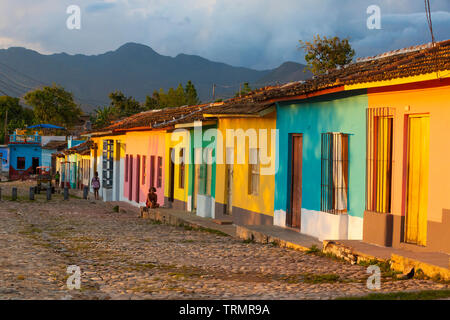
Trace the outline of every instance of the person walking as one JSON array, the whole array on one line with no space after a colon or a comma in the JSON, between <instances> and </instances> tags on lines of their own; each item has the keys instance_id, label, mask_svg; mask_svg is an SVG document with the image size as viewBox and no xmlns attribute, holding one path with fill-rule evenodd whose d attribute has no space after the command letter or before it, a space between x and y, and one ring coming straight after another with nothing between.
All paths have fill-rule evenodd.
<instances>
[{"instance_id":1,"label":"person walking","mask_svg":"<svg viewBox=\"0 0 450 320\"><path fill-rule=\"evenodd\" d=\"M94 191L95 200L99 200L99 195L100 181L98 176L98 172L95 172L95 174L93 178L92 179L91 184Z\"/></svg>"}]
</instances>

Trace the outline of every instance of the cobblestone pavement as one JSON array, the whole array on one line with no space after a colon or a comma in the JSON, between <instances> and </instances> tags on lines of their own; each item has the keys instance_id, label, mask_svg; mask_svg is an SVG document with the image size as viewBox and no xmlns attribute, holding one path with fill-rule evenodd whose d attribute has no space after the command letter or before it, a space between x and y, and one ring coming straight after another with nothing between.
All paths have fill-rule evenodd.
<instances>
[{"instance_id":1,"label":"cobblestone pavement","mask_svg":"<svg viewBox=\"0 0 450 320\"><path fill-rule=\"evenodd\" d=\"M348 264L328 258L272 246L250 243L208 232L156 224L139 218L134 210L116 212L110 204L73 198L64 202L61 195L56 195L50 203L40 198L31 203L22 196L17 202L0 201L0 299L328 299L351 295L363 295L372 292L366 288L366 267ZM450 285L424 280L395 280L384 278L379 292L436 289L448 289ZM81 270L81 290L68 290L66 284L68 276L66 272L69 265L78 265ZM27 192L27 187L20 191Z\"/></svg>"}]
</instances>

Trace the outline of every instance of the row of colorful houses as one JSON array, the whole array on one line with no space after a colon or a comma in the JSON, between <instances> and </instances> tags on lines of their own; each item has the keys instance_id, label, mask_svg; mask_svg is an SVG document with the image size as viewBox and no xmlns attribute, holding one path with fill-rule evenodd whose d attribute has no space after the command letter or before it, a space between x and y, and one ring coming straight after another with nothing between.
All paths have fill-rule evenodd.
<instances>
[{"instance_id":1,"label":"row of colorful houses","mask_svg":"<svg viewBox=\"0 0 450 320\"><path fill-rule=\"evenodd\" d=\"M104 129L85 134L88 139L79 153L76 147L63 152L60 156L59 166L69 162L89 173L82 176L75 167L70 182L74 188L89 185L89 179L80 184L80 177L93 176L97 171L102 182L100 193L104 201L124 201L140 206L144 205L149 188L156 187L159 205L194 212L199 216L232 221L238 225L266 225L292 229L323 240L356 239L379 245L418 251L437 251L450 253L450 135L450 101L450 40L396 51L364 59L304 82L297 82L257 90L247 95L222 102L144 112L119 121ZM74 155L82 158L68 159Z\"/></svg>"}]
</instances>

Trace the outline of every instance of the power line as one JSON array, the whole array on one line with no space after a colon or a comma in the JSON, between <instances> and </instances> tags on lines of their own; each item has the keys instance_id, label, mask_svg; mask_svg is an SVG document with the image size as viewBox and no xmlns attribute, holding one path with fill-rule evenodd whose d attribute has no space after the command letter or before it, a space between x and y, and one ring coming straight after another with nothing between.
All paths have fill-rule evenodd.
<instances>
[{"instance_id":1,"label":"power line","mask_svg":"<svg viewBox=\"0 0 450 320\"><path fill-rule=\"evenodd\" d=\"M425 0L425 8L427 21L428 25L431 35L432 43L434 47L435 40L435 38L434 36L432 23L431 8L430 2L429 0Z\"/></svg>"}]
</instances>

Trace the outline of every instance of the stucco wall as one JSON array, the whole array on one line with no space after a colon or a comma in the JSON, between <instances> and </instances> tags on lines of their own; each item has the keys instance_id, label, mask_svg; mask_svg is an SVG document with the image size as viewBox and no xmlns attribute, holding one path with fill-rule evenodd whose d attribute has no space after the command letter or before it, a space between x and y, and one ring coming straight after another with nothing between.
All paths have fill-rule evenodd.
<instances>
[{"instance_id":1,"label":"stucco wall","mask_svg":"<svg viewBox=\"0 0 450 320\"><path fill-rule=\"evenodd\" d=\"M223 142L222 140L223 156L224 162L226 162L227 134L227 129L242 130L245 132L249 129L254 129L257 133L258 146L260 146L259 129L266 129L267 145L267 156L270 160L269 164L265 165L261 165L261 170L264 168L273 174L260 175L259 191L258 195L252 195L248 193L249 173L249 146L247 138L244 147L240 147L239 152L245 152L245 158L244 164L238 164L237 154L239 146L235 139L234 147L233 188L232 197L233 207L240 208L246 215L250 212L264 215L268 217L273 217L274 211L274 200L276 161L276 155L274 141L272 141L272 130L276 130L276 113L273 112L265 117L239 118L225 118L219 119L218 128L222 134ZM216 165L216 191L215 198L216 204L226 204L226 185L227 181L226 174L226 163ZM268 169L273 166L273 170Z\"/></svg>"},{"instance_id":2,"label":"stucco wall","mask_svg":"<svg viewBox=\"0 0 450 320\"><path fill-rule=\"evenodd\" d=\"M277 128L279 132L279 168L275 178L275 210L282 212L289 212L290 187L289 182L289 133L303 133L302 176L302 210L313 211L320 215L321 187L321 134L329 132L340 132L349 134L349 196L348 215L362 219L364 214L365 202L365 163L366 141L366 109L368 105L368 98L364 91L358 91L351 94L347 93L340 93L321 97L313 98L303 102L293 103L280 103L277 107ZM348 230L347 235L358 238L362 238L362 220L351 223L350 228L358 228L358 230ZM325 235L328 227L324 224L320 224ZM327 219L331 224L333 219Z\"/></svg>"},{"instance_id":3,"label":"stucco wall","mask_svg":"<svg viewBox=\"0 0 450 320\"><path fill-rule=\"evenodd\" d=\"M449 230L450 220L444 216L450 208L450 168L449 164L450 152L450 133L449 129L450 117L450 103L448 99L450 95L450 79L444 79L379 89L369 89L368 93L369 99L369 107L373 108L388 107L395 109L393 129L392 205L391 213L394 215L393 246L399 246L403 241L402 237L404 224L396 221L402 221L405 215L406 173L406 152L407 116L411 114L429 114L430 127L429 138L429 164L427 218L428 222L427 231L427 248L421 249L437 250L449 252L448 232L442 230ZM412 246L407 249L414 249Z\"/></svg>"}]
</instances>

